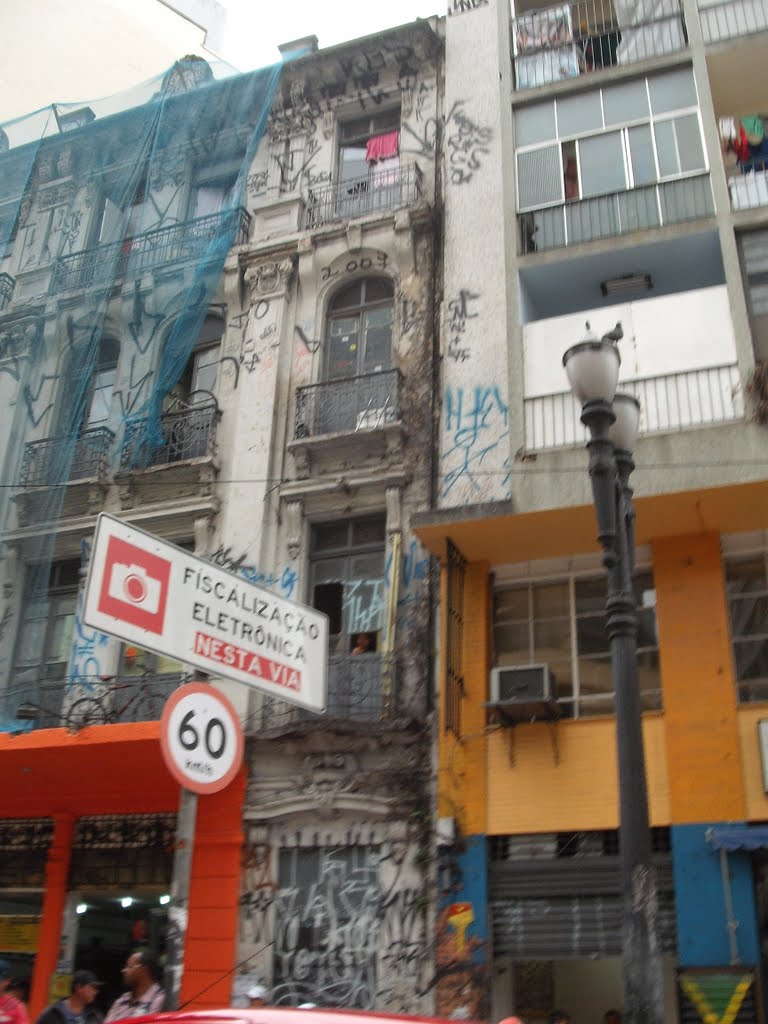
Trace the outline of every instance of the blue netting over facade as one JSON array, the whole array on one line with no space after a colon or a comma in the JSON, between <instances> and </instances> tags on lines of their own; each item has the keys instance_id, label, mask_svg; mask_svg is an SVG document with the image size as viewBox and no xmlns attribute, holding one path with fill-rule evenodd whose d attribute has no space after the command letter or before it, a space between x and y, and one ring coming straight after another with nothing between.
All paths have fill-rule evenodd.
<instances>
[{"instance_id":1,"label":"blue netting over facade","mask_svg":"<svg viewBox=\"0 0 768 1024\"><path fill-rule=\"evenodd\" d=\"M151 464L155 453L169 443L166 423L170 399L179 394L195 345L220 291L223 266L232 246L247 239L249 217L243 208L248 171L264 131L281 70L278 66L218 80L207 62L192 57L179 62L163 76L138 88L122 111L118 101L50 108L2 126L0 133L0 430L4 439L0 469L0 517L7 584L15 551L25 566L24 605L36 604L36 621L44 621L64 502L72 479L97 478L104 466L126 474ZM35 630L24 626L0 632L0 689L7 695L5 714L11 716L21 689L34 702L40 678L34 669ZM122 401L115 375L121 347L129 346L130 401ZM184 395L189 404L205 406L205 393Z\"/></svg>"}]
</instances>

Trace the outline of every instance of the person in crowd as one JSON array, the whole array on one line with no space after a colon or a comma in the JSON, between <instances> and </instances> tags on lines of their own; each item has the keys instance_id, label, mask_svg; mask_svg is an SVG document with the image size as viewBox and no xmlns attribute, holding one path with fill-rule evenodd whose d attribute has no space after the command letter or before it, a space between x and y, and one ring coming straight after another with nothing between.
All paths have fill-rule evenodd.
<instances>
[{"instance_id":1,"label":"person in crowd","mask_svg":"<svg viewBox=\"0 0 768 1024\"><path fill-rule=\"evenodd\" d=\"M603 1024L622 1024L622 1016L619 1010L614 1009L610 1009L605 1012L603 1020Z\"/></svg>"},{"instance_id":2,"label":"person in crowd","mask_svg":"<svg viewBox=\"0 0 768 1024\"><path fill-rule=\"evenodd\" d=\"M139 950L129 956L122 970L123 982L127 992L113 1003L105 1019L105 1024L157 1012L163 1009L165 994L159 982L159 964L146 950Z\"/></svg>"},{"instance_id":3,"label":"person in crowd","mask_svg":"<svg viewBox=\"0 0 768 1024\"><path fill-rule=\"evenodd\" d=\"M36 1024L101 1024L103 1016L94 1005L102 983L93 972L86 970L76 970L72 976L71 993L68 997L53 1004L38 1017Z\"/></svg>"},{"instance_id":4,"label":"person in crowd","mask_svg":"<svg viewBox=\"0 0 768 1024\"><path fill-rule=\"evenodd\" d=\"M29 1020L25 1006L13 995L8 992L12 980L10 963L6 960L0 958L0 1024L29 1024Z\"/></svg>"},{"instance_id":5,"label":"person in crowd","mask_svg":"<svg viewBox=\"0 0 768 1024\"><path fill-rule=\"evenodd\" d=\"M265 986L258 984L253 986L248 990L247 995L250 1008L257 1008L264 1007L268 1005L267 997L268 993Z\"/></svg>"},{"instance_id":6,"label":"person in crowd","mask_svg":"<svg viewBox=\"0 0 768 1024\"><path fill-rule=\"evenodd\" d=\"M571 1024L571 1018L569 1013L562 1009L555 1009L550 1014L548 1019L550 1024Z\"/></svg>"}]
</instances>

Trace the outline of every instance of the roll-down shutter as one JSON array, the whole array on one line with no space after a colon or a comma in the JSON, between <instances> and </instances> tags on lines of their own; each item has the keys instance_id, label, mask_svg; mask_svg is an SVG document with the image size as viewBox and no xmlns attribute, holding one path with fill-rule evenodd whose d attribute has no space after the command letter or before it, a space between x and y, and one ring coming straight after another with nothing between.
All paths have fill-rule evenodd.
<instances>
[{"instance_id":1,"label":"roll-down shutter","mask_svg":"<svg viewBox=\"0 0 768 1024\"><path fill-rule=\"evenodd\" d=\"M491 862L489 879L495 956L511 956L517 959L554 959L621 955L621 895L619 857L567 857L550 859ZM663 951L673 953L676 949L675 910L671 855L667 853L654 856L659 896L659 934Z\"/></svg>"}]
</instances>

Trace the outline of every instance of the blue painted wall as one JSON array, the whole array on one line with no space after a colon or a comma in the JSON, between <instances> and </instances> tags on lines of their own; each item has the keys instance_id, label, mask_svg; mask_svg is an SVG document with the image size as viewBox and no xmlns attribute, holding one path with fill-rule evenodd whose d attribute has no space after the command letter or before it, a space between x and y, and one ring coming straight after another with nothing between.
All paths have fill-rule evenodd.
<instances>
[{"instance_id":1,"label":"blue painted wall","mask_svg":"<svg viewBox=\"0 0 768 1024\"><path fill-rule=\"evenodd\" d=\"M679 958L680 966L691 967L723 966L730 963L730 949L719 851L713 850L706 841L706 832L710 824L672 826L671 830L676 904ZM736 934L740 962L744 965L758 965L760 956L752 870L750 854L745 852L727 853L734 913L739 925Z\"/></svg>"},{"instance_id":2,"label":"blue painted wall","mask_svg":"<svg viewBox=\"0 0 768 1024\"><path fill-rule=\"evenodd\" d=\"M439 891L438 909L440 913L447 907L456 903L471 903L473 919L466 932L467 940L480 940L471 944L471 960L475 963L483 963L487 960L488 948L488 886L486 840L485 835L475 835L464 838L461 850L441 847L438 858L439 872Z\"/></svg>"}]
</instances>

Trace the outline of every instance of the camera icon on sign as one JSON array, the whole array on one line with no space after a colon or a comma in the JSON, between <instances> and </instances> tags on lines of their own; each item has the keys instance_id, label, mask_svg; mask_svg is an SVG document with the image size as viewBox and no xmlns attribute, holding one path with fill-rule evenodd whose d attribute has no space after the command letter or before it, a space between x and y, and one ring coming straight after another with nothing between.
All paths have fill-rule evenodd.
<instances>
[{"instance_id":1,"label":"camera icon on sign","mask_svg":"<svg viewBox=\"0 0 768 1024\"><path fill-rule=\"evenodd\" d=\"M109 596L121 601L129 603L141 608L149 613L154 613L158 611L161 589L161 582L147 573L146 569L140 566L117 563L113 564L109 585Z\"/></svg>"}]
</instances>

